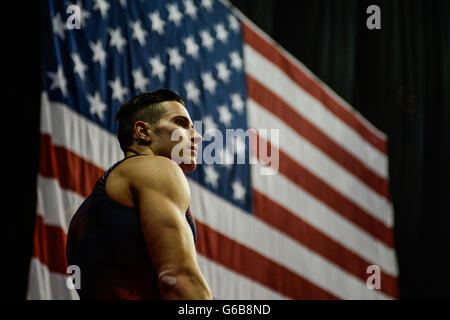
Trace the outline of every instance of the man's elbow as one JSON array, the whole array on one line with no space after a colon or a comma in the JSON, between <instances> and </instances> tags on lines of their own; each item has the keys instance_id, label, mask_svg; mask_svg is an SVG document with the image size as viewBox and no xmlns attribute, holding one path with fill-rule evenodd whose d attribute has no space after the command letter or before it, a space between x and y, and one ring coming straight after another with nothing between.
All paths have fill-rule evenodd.
<instances>
[{"instance_id":1,"label":"man's elbow","mask_svg":"<svg viewBox=\"0 0 450 320\"><path fill-rule=\"evenodd\" d=\"M163 299L197 300L211 300L212 296L209 288L204 278L198 270L191 270L187 268L179 271L164 271L159 274L158 281L161 295Z\"/></svg>"}]
</instances>

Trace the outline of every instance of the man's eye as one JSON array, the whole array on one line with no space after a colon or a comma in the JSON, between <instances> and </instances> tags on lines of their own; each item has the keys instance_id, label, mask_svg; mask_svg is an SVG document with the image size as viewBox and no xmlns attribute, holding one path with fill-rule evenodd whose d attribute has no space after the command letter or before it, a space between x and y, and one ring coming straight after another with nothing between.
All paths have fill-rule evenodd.
<instances>
[{"instance_id":1,"label":"man's eye","mask_svg":"<svg viewBox=\"0 0 450 320\"><path fill-rule=\"evenodd\" d=\"M176 124L178 124L182 126L186 126L184 125L186 124L184 120L176 120Z\"/></svg>"}]
</instances>

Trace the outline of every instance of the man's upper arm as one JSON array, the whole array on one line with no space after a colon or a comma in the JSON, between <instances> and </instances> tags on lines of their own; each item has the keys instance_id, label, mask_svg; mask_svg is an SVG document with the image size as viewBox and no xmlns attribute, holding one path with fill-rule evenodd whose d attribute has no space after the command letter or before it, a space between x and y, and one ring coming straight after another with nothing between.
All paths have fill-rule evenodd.
<instances>
[{"instance_id":1,"label":"man's upper arm","mask_svg":"<svg viewBox=\"0 0 450 320\"><path fill-rule=\"evenodd\" d=\"M172 270L176 273L196 267L195 249L191 231L185 217L185 213L189 205L190 196L187 181L181 169L171 159L156 157L137 163L133 170L131 188L136 199L140 214L142 231L153 265L158 274L163 271Z\"/></svg>"}]
</instances>

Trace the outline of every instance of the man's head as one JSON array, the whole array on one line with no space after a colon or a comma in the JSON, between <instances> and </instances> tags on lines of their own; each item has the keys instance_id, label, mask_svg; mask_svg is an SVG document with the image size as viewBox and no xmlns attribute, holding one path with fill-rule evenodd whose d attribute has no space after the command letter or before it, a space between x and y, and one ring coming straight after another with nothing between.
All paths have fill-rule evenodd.
<instances>
[{"instance_id":1,"label":"man's head","mask_svg":"<svg viewBox=\"0 0 450 320\"><path fill-rule=\"evenodd\" d=\"M194 170L196 166L196 146L201 140L200 134L194 130L192 121L182 99L177 94L170 90L166 89L160 89L147 93L142 93L134 97L124 104L116 115L116 121L119 121L118 136L120 147L126 155L128 151L142 153L146 153L150 152L155 155L164 156L170 158L178 163L183 159L183 163L180 165L185 173ZM180 152L172 153L172 151L176 145L181 148ZM178 140L172 141L174 135Z\"/></svg>"}]
</instances>

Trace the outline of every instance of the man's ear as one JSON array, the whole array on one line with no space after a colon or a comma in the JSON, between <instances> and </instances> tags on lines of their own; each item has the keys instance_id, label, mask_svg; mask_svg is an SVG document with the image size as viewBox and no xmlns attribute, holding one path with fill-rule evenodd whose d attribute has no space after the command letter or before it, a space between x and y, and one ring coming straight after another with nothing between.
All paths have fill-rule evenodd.
<instances>
[{"instance_id":1,"label":"man's ear","mask_svg":"<svg viewBox=\"0 0 450 320\"><path fill-rule=\"evenodd\" d=\"M139 143L148 144L151 142L152 136L151 126L147 123L143 121L136 121L134 125L134 132Z\"/></svg>"}]
</instances>

